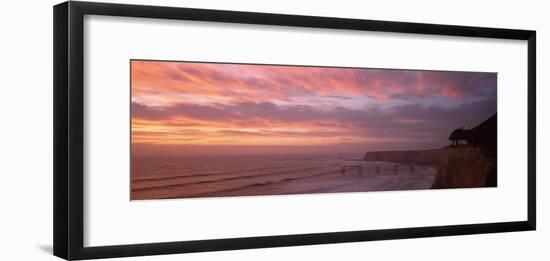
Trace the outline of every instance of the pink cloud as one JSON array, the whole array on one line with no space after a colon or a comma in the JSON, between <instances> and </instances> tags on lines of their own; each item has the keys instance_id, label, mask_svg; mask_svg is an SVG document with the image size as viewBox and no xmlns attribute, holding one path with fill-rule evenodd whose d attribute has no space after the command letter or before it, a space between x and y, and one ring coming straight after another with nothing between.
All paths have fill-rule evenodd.
<instances>
[{"instance_id":1,"label":"pink cloud","mask_svg":"<svg viewBox=\"0 0 550 261\"><path fill-rule=\"evenodd\" d=\"M139 61L132 61L132 97L139 100L141 96L150 97L156 97L159 104L165 103L169 104L185 102L187 98L184 94L201 95L222 101L233 102L288 100L293 97L303 95L316 95L320 96L339 95L346 95L350 96L363 95L380 100L386 100L402 97L421 97L440 96L457 99L486 88L494 88L496 84L496 75L483 73L391 70L343 68L309 67L232 64L189 63Z\"/></svg>"}]
</instances>

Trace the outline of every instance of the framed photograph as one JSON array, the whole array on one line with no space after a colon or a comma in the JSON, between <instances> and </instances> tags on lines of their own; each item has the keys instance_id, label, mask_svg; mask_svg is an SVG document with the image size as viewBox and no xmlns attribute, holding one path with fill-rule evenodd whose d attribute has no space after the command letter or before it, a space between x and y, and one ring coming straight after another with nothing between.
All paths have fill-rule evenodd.
<instances>
[{"instance_id":1,"label":"framed photograph","mask_svg":"<svg viewBox=\"0 0 550 261\"><path fill-rule=\"evenodd\" d=\"M536 31L260 13L68 1L54 7L54 254L65 259L87 259L410 238L535 230L535 143Z\"/></svg>"}]
</instances>

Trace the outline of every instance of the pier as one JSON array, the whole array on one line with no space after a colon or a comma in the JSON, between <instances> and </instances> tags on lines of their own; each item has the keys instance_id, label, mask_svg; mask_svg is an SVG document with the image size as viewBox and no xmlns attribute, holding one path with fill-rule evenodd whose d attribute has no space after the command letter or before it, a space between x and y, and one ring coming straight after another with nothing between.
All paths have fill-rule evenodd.
<instances>
[{"instance_id":1,"label":"pier","mask_svg":"<svg viewBox=\"0 0 550 261\"><path fill-rule=\"evenodd\" d=\"M415 165L392 165L390 170L387 166L385 169L378 165L374 166L371 171L367 167L364 172L364 166L356 164L357 165L345 165L341 167L341 176L346 176L346 174L350 174L355 173L360 174L358 175L363 176L363 173L367 174L370 172L375 175L389 175L383 172L390 173L393 175L398 175L401 170L405 169L409 175L415 174Z\"/></svg>"}]
</instances>

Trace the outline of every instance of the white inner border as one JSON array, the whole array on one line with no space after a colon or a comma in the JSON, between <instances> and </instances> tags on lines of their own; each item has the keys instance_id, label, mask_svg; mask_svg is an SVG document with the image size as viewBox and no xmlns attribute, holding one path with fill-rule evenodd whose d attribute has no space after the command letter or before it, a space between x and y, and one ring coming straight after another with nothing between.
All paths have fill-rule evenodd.
<instances>
[{"instance_id":1,"label":"white inner border","mask_svg":"<svg viewBox=\"0 0 550 261\"><path fill-rule=\"evenodd\" d=\"M301 28L98 16L88 16L84 18L85 139L84 170L85 185L84 246L90 246L275 235L477 223L527 220L527 46L525 41L451 37ZM146 59L332 66L498 72L498 188L432 190L239 197L140 201L129 201L130 115L129 59Z\"/></svg>"}]
</instances>

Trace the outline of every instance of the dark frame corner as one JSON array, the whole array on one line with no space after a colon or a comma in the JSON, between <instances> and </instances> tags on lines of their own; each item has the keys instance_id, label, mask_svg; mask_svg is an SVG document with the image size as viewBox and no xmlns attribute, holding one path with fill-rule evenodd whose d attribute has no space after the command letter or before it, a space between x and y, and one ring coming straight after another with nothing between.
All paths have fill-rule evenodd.
<instances>
[{"instance_id":1,"label":"dark frame corner","mask_svg":"<svg viewBox=\"0 0 550 261\"><path fill-rule=\"evenodd\" d=\"M54 90L54 232L54 255L68 260L167 254L289 246L413 238L536 230L536 43L536 31L523 30L396 22L306 16L260 13L182 8L69 1L54 6L54 42L53 46L54 70L53 80ZM83 196L83 37L83 15L101 15L219 22L287 26L422 34L524 40L528 42L528 201L527 220L511 222L389 229L272 236L229 239L220 239L93 247L84 247Z\"/></svg>"}]
</instances>

